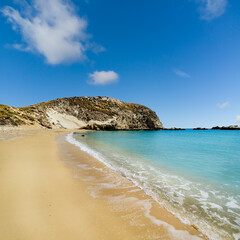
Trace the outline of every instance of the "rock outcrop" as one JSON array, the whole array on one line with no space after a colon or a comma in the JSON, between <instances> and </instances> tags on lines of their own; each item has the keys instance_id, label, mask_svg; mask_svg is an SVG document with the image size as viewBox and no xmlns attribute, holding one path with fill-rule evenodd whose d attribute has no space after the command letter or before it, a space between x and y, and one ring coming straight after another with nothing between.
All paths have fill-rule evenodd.
<instances>
[{"instance_id":1,"label":"rock outcrop","mask_svg":"<svg viewBox=\"0 0 240 240\"><path fill-rule=\"evenodd\" d=\"M218 126L211 128L214 130L240 130L240 126L236 125L232 125L230 126L224 126L220 127Z\"/></svg>"},{"instance_id":2,"label":"rock outcrop","mask_svg":"<svg viewBox=\"0 0 240 240\"><path fill-rule=\"evenodd\" d=\"M73 97L69 98L63 98L37 104L25 107L19 108L10 107L5 105L0 105L0 125L20 126L21 125L40 125L46 128L86 129L99 130L156 130L163 129L163 126L155 112L144 106L132 103L126 103L116 99L107 97Z\"/></svg>"},{"instance_id":3,"label":"rock outcrop","mask_svg":"<svg viewBox=\"0 0 240 240\"><path fill-rule=\"evenodd\" d=\"M209 130L207 128L197 127L198 128L193 128L193 130Z\"/></svg>"},{"instance_id":4,"label":"rock outcrop","mask_svg":"<svg viewBox=\"0 0 240 240\"><path fill-rule=\"evenodd\" d=\"M173 127L171 128L165 128L162 130L174 131L187 130L183 128L179 128Z\"/></svg>"}]
</instances>

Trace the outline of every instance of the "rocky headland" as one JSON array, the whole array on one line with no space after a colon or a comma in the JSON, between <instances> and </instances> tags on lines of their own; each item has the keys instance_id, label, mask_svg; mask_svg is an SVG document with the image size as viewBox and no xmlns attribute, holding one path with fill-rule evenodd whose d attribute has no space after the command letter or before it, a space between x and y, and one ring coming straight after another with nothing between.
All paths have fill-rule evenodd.
<instances>
[{"instance_id":1,"label":"rocky headland","mask_svg":"<svg viewBox=\"0 0 240 240\"><path fill-rule=\"evenodd\" d=\"M51 129L55 128L76 129L107 130L159 130L163 129L163 126L155 112L148 108L142 105L133 103L127 103L113 98L105 97L72 97L70 98L62 98L25 107L18 108L4 105L0 105L0 126L29 126L34 125Z\"/></svg>"}]
</instances>

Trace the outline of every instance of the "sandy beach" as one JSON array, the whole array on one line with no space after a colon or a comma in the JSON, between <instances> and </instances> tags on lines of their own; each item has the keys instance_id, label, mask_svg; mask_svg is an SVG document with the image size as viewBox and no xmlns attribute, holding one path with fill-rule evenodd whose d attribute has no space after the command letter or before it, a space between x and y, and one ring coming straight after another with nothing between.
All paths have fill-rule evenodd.
<instances>
[{"instance_id":1,"label":"sandy beach","mask_svg":"<svg viewBox=\"0 0 240 240\"><path fill-rule=\"evenodd\" d=\"M0 141L0 188L1 192L0 203L0 235L2 240L31 240L45 239L49 240L102 239L206 239L195 227L184 224L177 218L155 202L141 190L137 188L134 184L118 173L108 168L89 155L81 151L77 147L66 142L65 137L68 131L60 130L56 131L44 130L21 130L11 138ZM113 179L118 180L118 184L111 186ZM110 177L106 179L106 171Z\"/></svg>"}]
</instances>

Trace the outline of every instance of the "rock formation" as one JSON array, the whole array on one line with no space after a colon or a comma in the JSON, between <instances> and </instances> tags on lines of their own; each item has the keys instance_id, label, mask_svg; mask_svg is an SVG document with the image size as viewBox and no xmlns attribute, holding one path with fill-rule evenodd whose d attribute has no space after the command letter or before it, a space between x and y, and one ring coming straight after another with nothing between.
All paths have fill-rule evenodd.
<instances>
[{"instance_id":1,"label":"rock formation","mask_svg":"<svg viewBox=\"0 0 240 240\"><path fill-rule=\"evenodd\" d=\"M173 127L171 128L165 128L162 130L174 131L187 130L183 128L179 128Z\"/></svg>"},{"instance_id":2,"label":"rock formation","mask_svg":"<svg viewBox=\"0 0 240 240\"><path fill-rule=\"evenodd\" d=\"M25 107L19 108L11 107L4 105L0 105L0 125L18 126L23 125L38 125L47 128L85 129L100 130L156 130L163 129L163 126L155 112L144 106L132 103L126 103L116 99L107 97L72 97L70 98L62 98Z\"/></svg>"},{"instance_id":3,"label":"rock formation","mask_svg":"<svg viewBox=\"0 0 240 240\"><path fill-rule=\"evenodd\" d=\"M220 127L218 126L211 128L214 130L240 130L240 126L236 125L232 125L230 126L224 126Z\"/></svg>"}]
</instances>

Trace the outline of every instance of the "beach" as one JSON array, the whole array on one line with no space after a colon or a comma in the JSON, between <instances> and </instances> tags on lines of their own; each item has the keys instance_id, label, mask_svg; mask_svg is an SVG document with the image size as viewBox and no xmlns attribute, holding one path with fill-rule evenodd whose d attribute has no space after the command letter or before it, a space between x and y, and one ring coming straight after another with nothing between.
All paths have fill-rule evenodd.
<instances>
[{"instance_id":1,"label":"beach","mask_svg":"<svg viewBox=\"0 0 240 240\"><path fill-rule=\"evenodd\" d=\"M100 181L104 176L97 169L105 166L92 157L81 151L76 147L61 140L56 141L56 137L60 135L65 136L68 131L32 130L21 130L17 137L0 141L0 167L1 171L0 180L1 197L0 202L0 234L2 238L7 240L14 239L100 239L196 239L205 238L194 227L182 223L173 215L161 207L142 191L135 186L127 179L110 169L108 170L119 179L121 184L115 188L103 188L100 197L92 196L90 190L93 182ZM77 160L83 166L95 166L81 175L81 167L77 171L67 165ZM65 154L58 148L64 145L70 154ZM115 196L111 204L104 196ZM84 176L85 182L79 177ZM129 190L124 190L123 185Z\"/></svg>"}]
</instances>

